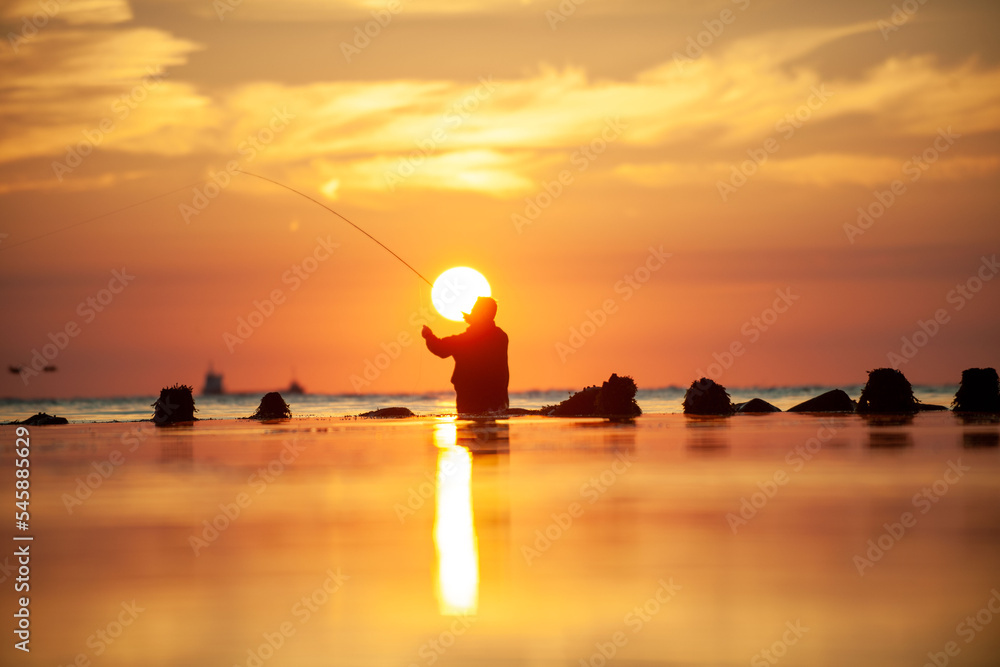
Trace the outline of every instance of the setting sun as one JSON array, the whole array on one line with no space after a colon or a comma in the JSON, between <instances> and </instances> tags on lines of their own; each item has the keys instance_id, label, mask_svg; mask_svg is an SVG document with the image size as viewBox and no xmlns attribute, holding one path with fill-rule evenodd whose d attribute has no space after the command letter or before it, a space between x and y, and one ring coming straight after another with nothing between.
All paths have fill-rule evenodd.
<instances>
[{"instance_id":1,"label":"setting sun","mask_svg":"<svg viewBox=\"0 0 1000 667\"><path fill-rule=\"evenodd\" d=\"M445 318L455 321L462 321L464 313L469 313L479 296L491 296L491 289L489 283L483 275L474 269L467 267L454 267L441 274L434 282L431 295L434 307Z\"/></svg>"}]
</instances>

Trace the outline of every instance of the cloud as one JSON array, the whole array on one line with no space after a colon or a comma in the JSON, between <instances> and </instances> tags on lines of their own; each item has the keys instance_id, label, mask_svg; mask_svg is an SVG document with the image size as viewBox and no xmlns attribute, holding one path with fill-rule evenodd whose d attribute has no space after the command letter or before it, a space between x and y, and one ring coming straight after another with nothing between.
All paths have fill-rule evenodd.
<instances>
[{"instance_id":1,"label":"cloud","mask_svg":"<svg viewBox=\"0 0 1000 667\"><path fill-rule=\"evenodd\" d=\"M264 131L276 112L292 118L260 155L259 162L301 175L315 171L309 181L332 197L355 191L385 192L396 187L433 190L462 189L503 196L528 190L568 161L573 152L599 138L609 119L620 118L625 127L618 149L594 168L638 185L665 185L717 178L770 137L783 148L763 172L778 180L819 185L847 182L869 185L885 181L907 156L897 155L896 140L933 136L946 125L963 135L1000 130L1000 69L968 61L944 66L929 55L887 57L859 75L825 80L801 59L818 48L874 30L870 23L827 28L794 29L757 35L708 47L696 60L671 57L625 80L593 79L584 68L540 66L518 78L495 79L486 71L476 80L423 79L359 81L317 81L295 85L268 81L202 91L171 76L171 68L183 64L200 45L151 28L81 30L53 27L25 46L22 56L3 55L0 62L10 73L0 88L0 163L35 157L60 159L108 121L113 129L102 133L99 150L154 157L201 155L212 165L233 158L242 142ZM990 154L943 162L935 178L993 173L997 159ZM831 149L823 140L838 119L863 129Z\"/></svg>"},{"instance_id":2,"label":"cloud","mask_svg":"<svg viewBox=\"0 0 1000 667\"><path fill-rule=\"evenodd\" d=\"M193 3L189 0L175 0L175 4L186 6L194 15L226 21L264 22L268 23L332 21L370 21L374 14L381 14L383 23L387 15L394 16L402 14L419 16L436 15L463 15L485 13L505 13L521 11L533 4L531 0L292 0L280 3L268 2L248 2L244 0L213 0ZM590 0L591 3L613 4L608 0Z\"/></svg>"},{"instance_id":3,"label":"cloud","mask_svg":"<svg viewBox=\"0 0 1000 667\"><path fill-rule=\"evenodd\" d=\"M477 100L478 84L436 81L313 84L295 88L276 86L238 91L239 108L265 108L279 101L295 108L301 116L273 157L318 159L342 165L341 188L385 189L387 181L373 176L388 165L420 162L406 187L446 188L475 179L466 173L470 156L490 156L490 176L478 181L486 191L494 186L514 191L551 174L545 171L597 137L608 118L620 117L627 127L620 140L631 155L654 156L654 167L629 166L624 152L598 166L640 183L688 182L693 178L728 170L769 137L795 149L796 160L783 162L790 149L774 160L773 177L819 185L845 181L873 184L898 171L906 155L896 155L898 140L932 139L940 128L951 126L960 134L1000 130L1000 69L983 69L970 62L946 67L925 56L889 59L857 78L824 81L811 69L788 70L786 62L802 54L804 39L789 39L786 52L771 48L768 56L749 63L745 54L756 51L745 44L714 57L705 56L684 72L670 62L651 68L629 81L592 81L580 68L544 68L526 77L492 82L493 91ZM839 119L855 119L864 129L834 153L821 146L826 129ZM990 156L946 161L936 174L984 174L994 169L995 157ZM850 33L846 30L831 30L829 40ZM679 158L663 161L664 154L676 154Z\"/></svg>"},{"instance_id":4,"label":"cloud","mask_svg":"<svg viewBox=\"0 0 1000 667\"><path fill-rule=\"evenodd\" d=\"M490 150L468 150L394 160L385 156L363 161L354 161L344 165L319 161L310 163L307 168L294 170L293 180L300 183L321 182L325 184L321 189L330 199L336 198L341 187L354 191L363 190L381 192L399 189L473 191L499 196L503 196L531 190L535 185L522 174L531 156Z\"/></svg>"},{"instance_id":5,"label":"cloud","mask_svg":"<svg viewBox=\"0 0 1000 667\"><path fill-rule=\"evenodd\" d=\"M162 155L185 154L206 142L206 133L221 122L208 100L187 83L169 81L169 67L185 63L187 55L200 47L158 29L87 29L51 27L23 45L17 54L3 52L0 64L7 73L0 87L0 162L11 162L36 157L61 159L74 150L88 154L95 149Z\"/></svg>"},{"instance_id":6,"label":"cloud","mask_svg":"<svg viewBox=\"0 0 1000 667\"><path fill-rule=\"evenodd\" d=\"M134 18L128 0L15 0L0 10L0 17L4 20L14 20L22 23L26 20L39 30L44 30L50 21L63 22L73 25L112 24L129 21Z\"/></svg>"},{"instance_id":7,"label":"cloud","mask_svg":"<svg viewBox=\"0 0 1000 667\"><path fill-rule=\"evenodd\" d=\"M837 185L855 185L867 187L884 186L897 178L908 182L916 171L903 172L903 165L911 159L875 155L833 153L817 153L809 156L785 159L775 156L770 157L753 175L754 179L795 184L825 187ZM623 163L617 166L613 173L623 180L647 187L675 186L702 183L714 184L718 180L727 181L738 164L718 162L693 166L679 162L661 162L652 164ZM921 171L920 178L929 181L960 182L972 179L989 177L1000 171L1000 156L963 156L959 157L944 157L930 165L926 171Z\"/></svg>"}]
</instances>

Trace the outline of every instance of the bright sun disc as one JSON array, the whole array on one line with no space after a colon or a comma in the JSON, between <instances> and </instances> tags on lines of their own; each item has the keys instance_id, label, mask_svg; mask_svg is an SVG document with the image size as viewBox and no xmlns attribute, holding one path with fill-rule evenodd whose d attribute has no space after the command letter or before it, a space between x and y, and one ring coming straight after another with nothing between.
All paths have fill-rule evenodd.
<instances>
[{"instance_id":1,"label":"bright sun disc","mask_svg":"<svg viewBox=\"0 0 1000 667\"><path fill-rule=\"evenodd\" d=\"M478 297L483 296L491 296L491 287L483 275L474 269L467 267L455 267L444 272L435 280L431 294L432 302L437 311L444 317L454 321L463 321L462 314L470 312Z\"/></svg>"}]
</instances>

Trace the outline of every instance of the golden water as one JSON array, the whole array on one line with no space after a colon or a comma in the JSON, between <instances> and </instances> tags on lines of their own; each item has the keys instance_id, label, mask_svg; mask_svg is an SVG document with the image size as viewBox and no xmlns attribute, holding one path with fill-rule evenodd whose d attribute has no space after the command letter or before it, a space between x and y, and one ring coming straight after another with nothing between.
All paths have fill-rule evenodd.
<instances>
[{"instance_id":1,"label":"golden water","mask_svg":"<svg viewBox=\"0 0 1000 667\"><path fill-rule=\"evenodd\" d=\"M998 424L967 424L940 412L902 421L786 414L695 420L676 415L642 417L633 424L530 418L487 423L428 418L401 421L301 420L272 424L217 420L158 430L147 424L87 424L31 429L31 654L13 650L14 576L3 570L3 665L378 665L924 665L933 659L962 667L999 664L1000 609L1000 437ZM13 428L3 427L3 488L13 488ZM13 516L3 539L12 546Z\"/></svg>"}]
</instances>

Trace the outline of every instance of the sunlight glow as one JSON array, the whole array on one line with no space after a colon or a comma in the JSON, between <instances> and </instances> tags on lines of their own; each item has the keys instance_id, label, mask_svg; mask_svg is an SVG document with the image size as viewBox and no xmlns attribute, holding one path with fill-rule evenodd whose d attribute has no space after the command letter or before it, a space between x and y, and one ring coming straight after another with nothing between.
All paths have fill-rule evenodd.
<instances>
[{"instance_id":1,"label":"sunlight glow","mask_svg":"<svg viewBox=\"0 0 1000 667\"><path fill-rule=\"evenodd\" d=\"M455 421L435 425L434 440L438 450L434 536L437 560L436 594L441 615L463 615L476 613L478 605L479 573L478 544L474 526L471 490L472 458L468 450L455 444L457 436Z\"/></svg>"},{"instance_id":2,"label":"sunlight glow","mask_svg":"<svg viewBox=\"0 0 1000 667\"><path fill-rule=\"evenodd\" d=\"M340 180L335 178L328 181L322 185L321 190L326 197L330 199L338 199L338 192L340 188Z\"/></svg>"},{"instance_id":3,"label":"sunlight glow","mask_svg":"<svg viewBox=\"0 0 1000 667\"><path fill-rule=\"evenodd\" d=\"M455 267L444 272L436 279L432 288L431 298L435 308L442 316L454 321L462 321L462 314L470 312L478 297L483 296L491 296L491 287L483 275L474 269L467 267Z\"/></svg>"}]
</instances>

